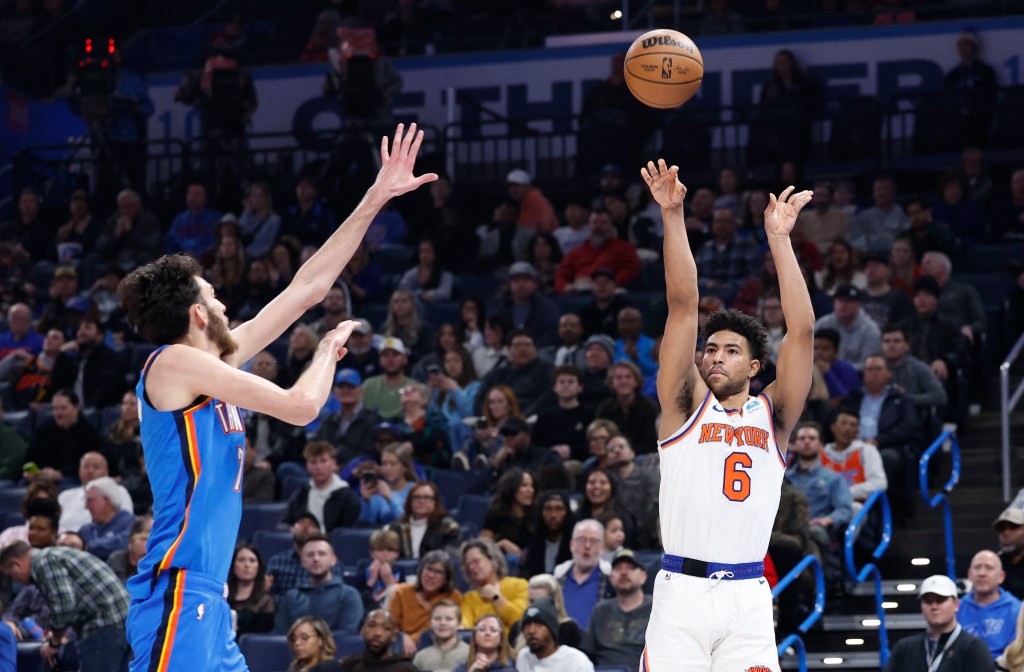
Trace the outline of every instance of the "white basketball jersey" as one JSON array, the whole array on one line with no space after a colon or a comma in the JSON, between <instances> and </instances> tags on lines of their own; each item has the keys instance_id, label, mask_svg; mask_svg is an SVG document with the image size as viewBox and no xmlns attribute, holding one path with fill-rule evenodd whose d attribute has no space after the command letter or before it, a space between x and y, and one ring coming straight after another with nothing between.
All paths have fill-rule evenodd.
<instances>
[{"instance_id":1,"label":"white basketball jersey","mask_svg":"<svg viewBox=\"0 0 1024 672\"><path fill-rule=\"evenodd\" d=\"M740 409L724 409L710 390L697 411L672 437L659 442L661 473L660 500L660 522L665 553L703 561L732 564L762 561L766 554L779 502L786 461L777 444L772 418L772 406L765 395L749 398Z\"/></svg>"}]
</instances>

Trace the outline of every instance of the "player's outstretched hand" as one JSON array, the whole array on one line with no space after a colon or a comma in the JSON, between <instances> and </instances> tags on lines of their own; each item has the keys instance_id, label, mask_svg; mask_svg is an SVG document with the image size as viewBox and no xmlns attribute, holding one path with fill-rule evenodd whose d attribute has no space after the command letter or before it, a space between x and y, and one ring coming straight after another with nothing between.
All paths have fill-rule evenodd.
<instances>
[{"instance_id":1,"label":"player's outstretched hand","mask_svg":"<svg viewBox=\"0 0 1024 672\"><path fill-rule=\"evenodd\" d=\"M319 347L327 349L335 354L336 360L340 361L347 353L347 349L344 346L358 322L351 320L347 320L338 324L338 326L327 333L321 341Z\"/></svg>"},{"instance_id":2,"label":"player's outstretched hand","mask_svg":"<svg viewBox=\"0 0 1024 672\"><path fill-rule=\"evenodd\" d=\"M765 211L765 230L768 235L789 235L795 226L797 216L802 208L811 201L812 191L803 191L794 193L794 187L790 186L781 193L777 199L774 194L770 194L770 201Z\"/></svg>"},{"instance_id":3,"label":"player's outstretched hand","mask_svg":"<svg viewBox=\"0 0 1024 672\"><path fill-rule=\"evenodd\" d=\"M393 198L417 189L421 185L435 180L439 177L434 173L428 173L417 177L413 175L414 164L424 136L423 132L413 123L406 130L403 123L397 125L394 137L389 144L389 137L383 137L381 144L381 168L376 179L374 186L380 189L387 198Z\"/></svg>"},{"instance_id":4,"label":"player's outstretched hand","mask_svg":"<svg viewBox=\"0 0 1024 672\"><path fill-rule=\"evenodd\" d=\"M649 161L646 167L641 168L641 175L649 187L653 198L663 207L669 208L681 206L687 192L686 187L678 179L678 167L674 165L669 168L663 159L659 159L656 165L653 161Z\"/></svg>"}]
</instances>

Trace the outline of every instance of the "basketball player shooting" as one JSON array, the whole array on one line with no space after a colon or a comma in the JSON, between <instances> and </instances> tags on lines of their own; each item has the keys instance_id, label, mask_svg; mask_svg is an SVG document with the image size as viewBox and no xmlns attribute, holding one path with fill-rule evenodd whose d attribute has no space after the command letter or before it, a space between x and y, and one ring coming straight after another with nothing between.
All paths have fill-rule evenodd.
<instances>
[{"instance_id":1,"label":"basketball player shooting","mask_svg":"<svg viewBox=\"0 0 1024 672\"><path fill-rule=\"evenodd\" d=\"M413 124L407 131L399 124L392 140L382 138L381 167L375 181L353 213L297 272L292 282L254 318L230 331L223 306L193 258L168 255L129 274L118 289L130 325L158 348L144 366L137 389L144 454L154 496L154 521L146 552L128 586L131 598L126 634L134 652L132 671L163 672L206 670L248 670L233 637L226 584L241 515L245 428L238 409L244 408L301 426L313 421L328 398L337 363L346 353L344 346L356 323L346 320L323 337L309 366L289 390L237 368L280 336L294 322L326 296L361 241L375 215L390 200L437 178L436 174L412 175L423 136Z\"/></svg>"},{"instance_id":2,"label":"basketball player shooting","mask_svg":"<svg viewBox=\"0 0 1024 672\"><path fill-rule=\"evenodd\" d=\"M810 201L811 193L789 187L778 196L772 195L764 216L767 239L776 264L787 331L778 356L778 378L757 397L749 396L750 381L759 371L766 352L766 329L754 318L732 310L713 313L704 326L705 345L700 366L695 365L698 295L697 268L687 240L683 209L686 188L677 178L678 168L659 160L640 171L663 215L668 314L656 387L663 406L659 430L661 470L660 517L665 556L654 586L654 600L640 672L759 672L780 669L773 630L771 590L763 576L763 563L779 501L789 435L801 415L811 383L814 317L810 298L789 237L800 209Z\"/></svg>"}]
</instances>

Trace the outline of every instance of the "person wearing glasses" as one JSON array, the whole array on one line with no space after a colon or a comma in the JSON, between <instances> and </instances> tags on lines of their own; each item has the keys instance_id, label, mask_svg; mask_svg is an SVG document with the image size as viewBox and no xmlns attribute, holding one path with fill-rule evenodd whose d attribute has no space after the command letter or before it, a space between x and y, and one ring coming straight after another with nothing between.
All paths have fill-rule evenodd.
<instances>
[{"instance_id":1,"label":"person wearing glasses","mask_svg":"<svg viewBox=\"0 0 1024 672\"><path fill-rule=\"evenodd\" d=\"M339 672L342 668L340 663L335 659L336 645L330 629L324 620L309 616L303 616L296 620L287 633L287 642L293 656L293 660L288 669L293 672Z\"/></svg>"},{"instance_id":2,"label":"person wearing glasses","mask_svg":"<svg viewBox=\"0 0 1024 672\"><path fill-rule=\"evenodd\" d=\"M595 519L583 519L574 526L570 543L572 559L557 566L553 573L561 584L567 613L583 630L587 627L593 608L600 600L614 595L608 580L611 574L611 564L601 560L601 553L604 547L604 526Z\"/></svg>"},{"instance_id":3,"label":"person wearing glasses","mask_svg":"<svg viewBox=\"0 0 1024 672\"><path fill-rule=\"evenodd\" d=\"M465 594L461 605L464 627L473 627L479 617L488 613L497 614L504 626L506 634L513 625L520 620L528 604L528 584L525 579L509 576L506 558L495 542L484 538L475 538L463 544L460 554L464 575L473 589Z\"/></svg>"},{"instance_id":4,"label":"person wearing glasses","mask_svg":"<svg viewBox=\"0 0 1024 672\"><path fill-rule=\"evenodd\" d=\"M390 524L388 528L397 532L401 540L400 555L404 558L421 558L431 551L444 550L453 553L462 541L462 533L459 523L450 517L442 499L437 485L429 481L420 481L413 485L404 504L404 514Z\"/></svg>"},{"instance_id":5,"label":"person wearing glasses","mask_svg":"<svg viewBox=\"0 0 1024 672\"><path fill-rule=\"evenodd\" d=\"M469 649L468 661L456 665L452 672L515 672L515 663L501 618L495 614L485 614L478 618L474 627Z\"/></svg>"},{"instance_id":6,"label":"person wearing glasses","mask_svg":"<svg viewBox=\"0 0 1024 672\"><path fill-rule=\"evenodd\" d=\"M443 600L460 606L463 600L463 595L455 586L455 571L450 555L442 550L434 550L425 554L418 565L415 583L400 583L394 590L388 603L388 608L403 639L403 647L406 655L412 655L416 652L418 639L422 633L430 627L431 612L434 606Z\"/></svg>"}]
</instances>

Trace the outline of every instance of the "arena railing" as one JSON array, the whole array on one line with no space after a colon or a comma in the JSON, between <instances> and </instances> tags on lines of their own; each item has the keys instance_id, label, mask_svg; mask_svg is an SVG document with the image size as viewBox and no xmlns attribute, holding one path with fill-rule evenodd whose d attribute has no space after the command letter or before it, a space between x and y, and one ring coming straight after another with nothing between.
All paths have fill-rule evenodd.
<instances>
[{"instance_id":1,"label":"arena railing","mask_svg":"<svg viewBox=\"0 0 1024 672\"><path fill-rule=\"evenodd\" d=\"M1024 379L1019 383L1011 395L1009 378L1012 365L1016 361L1024 347L1024 334L1022 334L1000 366L1001 432L1002 484L1004 502L1009 503L1013 494L1011 485L1012 479L1012 468L1010 434L1010 415L1019 402L1024 394Z\"/></svg>"},{"instance_id":2,"label":"arena railing","mask_svg":"<svg viewBox=\"0 0 1024 672\"><path fill-rule=\"evenodd\" d=\"M800 672L807 672L806 649L801 635L805 634L823 615L825 604L825 584L822 566L817 557L812 554L808 554L776 584L772 591L773 601L789 587L809 568L813 568L815 576L815 601L813 610L801 624L797 626L796 632L792 633L782 640L778 646L778 651L780 658L785 655L789 648L793 647L798 658Z\"/></svg>"},{"instance_id":3,"label":"arena railing","mask_svg":"<svg viewBox=\"0 0 1024 672\"><path fill-rule=\"evenodd\" d=\"M880 668L884 668L889 656L889 650L886 626L886 617L883 605L882 580L880 571L874 562L868 562L858 571L854 555L854 549L858 531L874 508L880 505L882 514L882 531L880 541L871 554L872 560L878 560L883 556L891 541L892 535L892 519L889 501L884 490L876 490L869 497L861 509L847 527L844 539L845 563L848 574L857 584L872 579L874 586L875 608L878 619Z\"/></svg>"},{"instance_id":4,"label":"arena railing","mask_svg":"<svg viewBox=\"0 0 1024 672\"><path fill-rule=\"evenodd\" d=\"M922 455L919 462L919 481L922 498L932 508L941 507L943 517L947 574L952 580L956 581L952 518L950 503L948 497L959 481L961 469L961 459L958 439L955 430L947 430L942 432ZM930 496L929 479L929 467L932 459L941 451L950 451L952 465L951 474L948 480L934 496Z\"/></svg>"}]
</instances>

